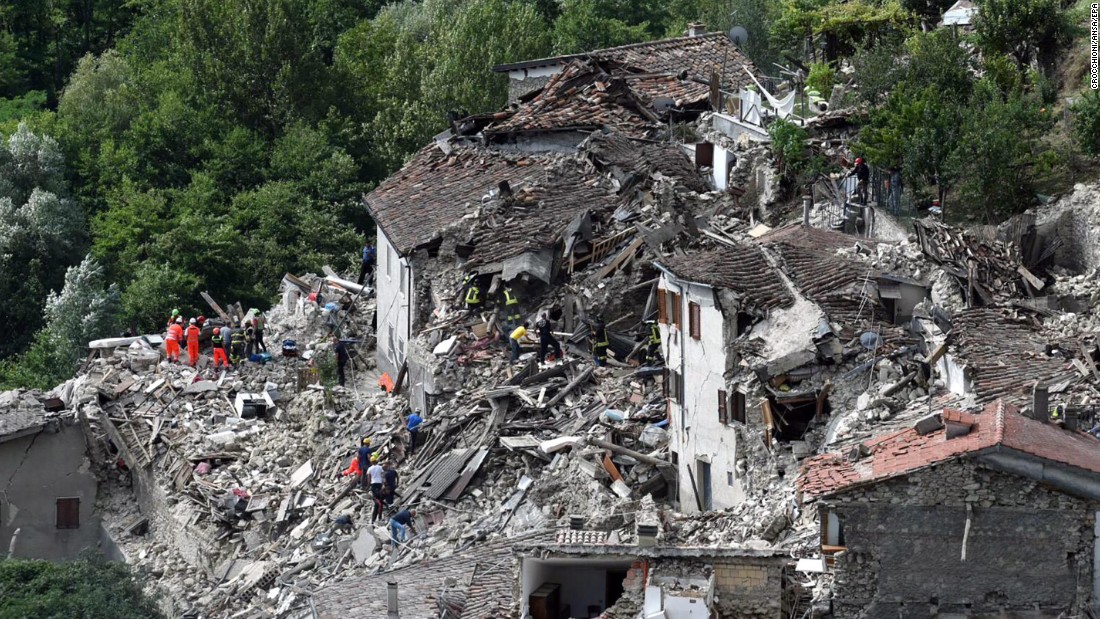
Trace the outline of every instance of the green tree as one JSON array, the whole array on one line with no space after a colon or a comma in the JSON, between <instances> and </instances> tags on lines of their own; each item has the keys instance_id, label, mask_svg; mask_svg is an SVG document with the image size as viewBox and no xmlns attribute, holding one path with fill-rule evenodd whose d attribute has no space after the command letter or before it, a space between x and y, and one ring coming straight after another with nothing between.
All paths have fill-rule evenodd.
<instances>
[{"instance_id":1,"label":"green tree","mask_svg":"<svg viewBox=\"0 0 1100 619\"><path fill-rule=\"evenodd\" d=\"M563 0L561 13L554 25L553 35L554 41L554 52L560 54L569 54L623 45L647 40L653 37L649 33L650 25L648 21L631 22L623 17L637 11L622 11L622 3L611 0Z\"/></svg>"},{"instance_id":2,"label":"green tree","mask_svg":"<svg viewBox=\"0 0 1100 619\"><path fill-rule=\"evenodd\" d=\"M1061 0L982 0L974 26L978 45L986 54L1010 54L1022 68L1034 57L1046 66L1051 66L1056 51L1071 35L1072 28L1066 13L1061 9Z\"/></svg>"},{"instance_id":3,"label":"green tree","mask_svg":"<svg viewBox=\"0 0 1100 619\"><path fill-rule=\"evenodd\" d=\"M34 560L12 559L0 559L0 619L79 617L83 619L158 619L162 616L154 601L144 595L125 564L105 561L89 555L77 561L58 563Z\"/></svg>"},{"instance_id":4,"label":"green tree","mask_svg":"<svg viewBox=\"0 0 1100 619\"><path fill-rule=\"evenodd\" d=\"M1087 89L1077 100L1072 107L1073 117L1073 132L1082 151L1091 156L1100 156L1100 91Z\"/></svg>"},{"instance_id":5,"label":"green tree","mask_svg":"<svg viewBox=\"0 0 1100 619\"><path fill-rule=\"evenodd\" d=\"M809 73L806 79L806 84L808 88L816 91L822 97L827 100L830 96L835 82L836 72L828 63L821 62L811 65Z\"/></svg>"}]
</instances>

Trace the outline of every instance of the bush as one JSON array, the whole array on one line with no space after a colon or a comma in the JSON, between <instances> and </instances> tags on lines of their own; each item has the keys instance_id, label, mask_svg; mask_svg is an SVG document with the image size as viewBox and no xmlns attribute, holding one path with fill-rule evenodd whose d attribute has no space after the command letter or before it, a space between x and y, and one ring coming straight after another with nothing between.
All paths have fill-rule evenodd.
<instances>
[{"instance_id":1,"label":"bush","mask_svg":"<svg viewBox=\"0 0 1100 619\"><path fill-rule=\"evenodd\" d=\"M1073 115L1073 130L1081 150L1091 156L1100 156L1100 91L1088 89L1084 95L1076 101L1072 107Z\"/></svg>"},{"instance_id":2,"label":"bush","mask_svg":"<svg viewBox=\"0 0 1100 619\"><path fill-rule=\"evenodd\" d=\"M89 553L74 562L52 563L46 561L15 559L0 559L0 619L18 619L35 617L50 618L111 619L159 619L163 617L153 601L144 595L125 564L107 561Z\"/></svg>"},{"instance_id":3,"label":"bush","mask_svg":"<svg viewBox=\"0 0 1100 619\"><path fill-rule=\"evenodd\" d=\"M817 91L821 97L827 100L830 98L833 87L835 83L835 71L830 64L823 62L812 64L808 75L806 79L806 84L809 88Z\"/></svg>"}]
</instances>

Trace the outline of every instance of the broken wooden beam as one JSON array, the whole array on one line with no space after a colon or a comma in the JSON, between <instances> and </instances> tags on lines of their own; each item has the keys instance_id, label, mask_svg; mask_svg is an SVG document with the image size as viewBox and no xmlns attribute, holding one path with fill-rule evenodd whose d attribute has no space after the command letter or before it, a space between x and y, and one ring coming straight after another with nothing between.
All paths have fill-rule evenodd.
<instances>
[{"instance_id":1,"label":"broken wooden beam","mask_svg":"<svg viewBox=\"0 0 1100 619\"><path fill-rule=\"evenodd\" d=\"M547 409L552 407L562 400L568 394L581 384L589 379L593 373L593 366L586 369L563 388L548 402L541 408Z\"/></svg>"},{"instance_id":2,"label":"broken wooden beam","mask_svg":"<svg viewBox=\"0 0 1100 619\"><path fill-rule=\"evenodd\" d=\"M626 260L634 255L644 242L643 238L639 237L632 242L613 259L606 265L597 272L597 278L602 279L617 271Z\"/></svg>"},{"instance_id":3,"label":"broken wooden beam","mask_svg":"<svg viewBox=\"0 0 1100 619\"><path fill-rule=\"evenodd\" d=\"M592 437L588 437L584 440L590 445L603 448L613 452L633 458L636 460L659 467L672 466L671 462L650 456L604 440Z\"/></svg>"},{"instance_id":4,"label":"broken wooden beam","mask_svg":"<svg viewBox=\"0 0 1100 619\"><path fill-rule=\"evenodd\" d=\"M227 313L222 309L208 293L207 291L203 291L199 294L226 324L234 324Z\"/></svg>"}]
</instances>

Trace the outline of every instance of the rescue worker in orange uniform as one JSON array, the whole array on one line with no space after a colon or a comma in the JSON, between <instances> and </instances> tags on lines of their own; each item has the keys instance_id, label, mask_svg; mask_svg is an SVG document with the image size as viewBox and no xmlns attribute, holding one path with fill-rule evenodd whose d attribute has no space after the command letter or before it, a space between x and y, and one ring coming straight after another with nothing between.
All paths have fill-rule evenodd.
<instances>
[{"instance_id":1,"label":"rescue worker in orange uniform","mask_svg":"<svg viewBox=\"0 0 1100 619\"><path fill-rule=\"evenodd\" d=\"M168 326L167 334L165 338L166 351L166 355L169 361L178 362L180 354L180 342L183 338L183 328L178 319Z\"/></svg>"},{"instance_id":2,"label":"rescue worker in orange uniform","mask_svg":"<svg viewBox=\"0 0 1100 619\"><path fill-rule=\"evenodd\" d=\"M187 345L189 360L189 364L192 368L196 366L199 358L199 337L202 330L197 326L195 318L191 318L189 322L189 326L186 331Z\"/></svg>"},{"instance_id":3,"label":"rescue worker in orange uniform","mask_svg":"<svg viewBox=\"0 0 1100 619\"><path fill-rule=\"evenodd\" d=\"M219 362L228 368L230 365L225 351L223 338L221 334L221 328L215 326L212 337L213 363L215 368L219 367Z\"/></svg>"}]
</instances>

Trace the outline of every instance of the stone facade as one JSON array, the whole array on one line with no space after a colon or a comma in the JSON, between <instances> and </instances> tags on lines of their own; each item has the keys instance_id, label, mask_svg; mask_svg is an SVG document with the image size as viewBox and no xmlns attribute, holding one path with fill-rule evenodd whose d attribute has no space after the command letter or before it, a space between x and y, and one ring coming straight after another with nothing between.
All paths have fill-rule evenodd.
<instances>
[{"instance_id":1,"label":"stone facade","mask_svg":"<svg viewBox=\"0 0 1100 619\"><path fill-rule=\"evenodd\" d=\"M823 504L824 510L832 510L840 520L846 550L836 556L833 608L835 617L1019 616L1050 617L1083 613L1090 603L1093 580L1094 522L1098 505L1046 487L1030 479L996 471L973 460L955 460L840 495Z\"/></svg>"},{"instance_id":2,"label":"stone facade","mask_svg":"<svg viewBox=\"0 0 1100 619\"><path fill-rule=\"evenodd\" d=\"M758 619L777 619L782 616L783 564L773 559L734 558L736 559L716 559L712 561L715 575L715 608L719 617Z\"/></svg>"}]
</instances>

